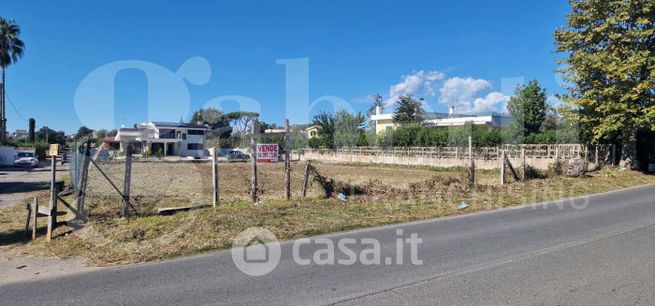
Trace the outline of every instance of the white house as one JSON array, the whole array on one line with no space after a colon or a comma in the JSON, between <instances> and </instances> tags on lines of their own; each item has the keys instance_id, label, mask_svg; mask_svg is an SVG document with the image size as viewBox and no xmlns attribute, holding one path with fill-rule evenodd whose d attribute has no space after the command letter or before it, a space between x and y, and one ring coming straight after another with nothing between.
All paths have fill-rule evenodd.
<instances>
[{"instance_id":1,"label":"white house","mask_svg":"<svg viewBox=\"0 0 655 306\"><path fill-rule=\"evenodd\" d=\"M451 126L462 126L469 122L475 125L481 125L489 127L507 127L512 119L512 117L504 114L496 113L468 114L455 114L452 107L449 114L443 113L430 112L423 115L424 120L423 124L430 126L444 127ZM393 113L382 113L378 106L375 113L370 117L372 121L375 121L376 133L380 133L386 131L390 131L397 127L393 120Z\"/></svg>"},{"instance_id":2,"label":"white house","mask_svg":"<svg viewBox=\"0 0 655 306\"><path fill-rule=\"evenodd\" d=\"M209 126L202 124L172 123L167 122L150 122L146 123L137 124L135 128L120 128L114 139L120 143L119 149L122 153L130 144L136 152L145 153L149 147L153 155L161 151L163 155L168 156L196 157L203 158L207 156L206 149L207 134L210 130Z\"/></svg>"}]
</instances>

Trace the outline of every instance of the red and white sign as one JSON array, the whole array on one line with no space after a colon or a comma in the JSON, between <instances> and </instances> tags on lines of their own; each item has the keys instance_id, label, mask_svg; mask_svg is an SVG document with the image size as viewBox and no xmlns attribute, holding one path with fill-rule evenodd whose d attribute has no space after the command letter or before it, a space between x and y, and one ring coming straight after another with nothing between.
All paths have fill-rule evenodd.
<instances>
[{"instance_id":1,"label":"red and white sign","mask_svg":"<svg viewBox=\"0 0 655 306\"><path fill-rule=\"evenodd\" d=\"M279 154L279 149L278 144L257 144L257 162L278 162Z\"/></svg>"}]
</instances>

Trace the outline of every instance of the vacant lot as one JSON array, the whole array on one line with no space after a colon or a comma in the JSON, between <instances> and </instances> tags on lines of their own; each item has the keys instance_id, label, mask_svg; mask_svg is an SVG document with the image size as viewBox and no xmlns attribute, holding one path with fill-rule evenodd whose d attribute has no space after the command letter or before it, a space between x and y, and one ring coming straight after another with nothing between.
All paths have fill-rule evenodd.
<instances>
[{"instance_id":1,"label":"vacant lot","mask_svg":"<svg viewBox=\"0 0 655 306\"><path fill-rule=\"evenodd\" d=\"M336 186L345 186L355 191L345 204L334 198L324 198L324 192L317 182L313 182L309 198L303 200L298 198L304 164L293 164L293 199L289 201L282 200L283 182L282 164L259 165L260 181L263 191L261 205L253 205L248 197L250 171L249 164L222 164L220 182L223 202L219 207L183 212L169 216L155 215L155 208L191 204L210 203L210 166L206 164L134 163L133 168L132 201L143 214L124 219L120 218L121 203L117 195L95 170L91 170L88 203L90 221L82 229L74 230L65 222L56 229L54 242L46 242L42 234L34 241L24 241L23 236L25 209L23 205L0 209L0 248L19 255L68 257L81 255L91 265L107 265L139 262L192 254L209 250L229 248L233 239L240 231L253 226L267 227L280 239L291 239L324 233L449 215L528 203L565 198L655 182L655 176L641 173L607 168L579 178L557 176L510 183L502 187L495 184L498 174L493 172L478 172L476 178L487 183L472 187L466 184L464 171L456 169L436 170L431 168L370 165L352 165L316 164L316 168L324 176L334 180ZM122 184L123 164L103 164L103 168L116 180L117 186ZM466 209L457 208L462 201L469 205ZM47 194L43 193L41 201L47 203Z\"/></svg>"},{"instance_id":2,"label":"vacant lot","mask_svg":"<svg viewBox=\"0 0 655 306\"><path fill-rule=\"evenodd\" d=\"M212 188L211 181L211 165L207 163L136 162L132 165L131 194L143 204L153 202L156 207L184 204L210 204ZM463 177L463 169L441 169L426 167L413 167L366 165L343 165L314 163L315 167L321 175L347 186L373 185L394 187L400 189L409 189L411 185L430 180L436 176L444 178ZM219 183L222 201L230 204L249 200L250 184L252 169L250 163L226 163L219 166ZM258 164L258 186L261 190L260 199L264 201L283 199L284 181L284 164L280 163ZM97 205L97 200L116 199L117 193L95 168L91 168L88 187L89 203ZM124 164L116 163L106 163L99 165L122 190L124 177ZM292 162L292 194L299 197L302 186L305 163ZM486 171L478 173L478 180L481 184L498 182L498 176L492 172ZM319 198L324 196L324 191L318 183L312 183L308 193L308 198Z\"/></svg>"}]
</instances>

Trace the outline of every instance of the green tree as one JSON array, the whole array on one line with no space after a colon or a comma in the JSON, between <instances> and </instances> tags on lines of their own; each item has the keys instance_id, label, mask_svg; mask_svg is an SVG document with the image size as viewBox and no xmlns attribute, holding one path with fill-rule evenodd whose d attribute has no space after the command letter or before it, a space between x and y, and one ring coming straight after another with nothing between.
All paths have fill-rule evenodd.
<instances>
[{"instance_id":1,"label":"green tree","mask_svg":"<svg viewBox=\"0 0 655 306\"><path fill-rule=\"evenodd\" d=\"M109 136L107 136L109 132L109 131L105 129L98 129L100 130L96 131L96 136L99 138L105 138Z\"/></svg>"},{"instance_id":2,"label":"green tree","mask_svg":"<svg viewBox=\"0 0 655 306\"><path fill-rule=\"evenodd\" d=\"M6 68L10 65L18 61L22 56L24 52L25 46L23 42L19 37L21 32L20 27L11 19L6 19L0 16L0 66L2 70L2 81L0 85L0 142L5 141L6 133L6 106L5 102L6 92Z\"/></svg>"},{"instance_id":3,"label":"green tree","mask_svg":"<svg viewBox=\"0 0 655 306\"><path fill-rule=\"evenodd\" d=\"M211 129L210 136L220 138L226 138L231 135L232 129L229 124L229 118L219 110L210 106L209 108L202 108L194 112L190 121L190 123L195 124L200 123L209 125Z\"/></svg>"},{"instance_id":4,"label":"green tree","mask_svg":"<svg viewBox=\"0 0 655 306\"><path fill-rule=\"evenodd\" d=\"M586 127L590 129L593 141L619 141L625 143L634 143L636 132L640 130L655 131L655 40L655 0L569 0L572 10L567 16L568 26L556 30L555 37L557 51L565 53L567 57L561 60L562 67L559 71L570 86L567 87L568 94L562 98L571 105L582 128Z\"/></svg>"},{"instance_id":5,"label":"green tree","mask_svg":"<svg viewBox=\"0 0 655 306\"><path fill-rule=\"evenodd\" d=\"M421 123L423 120L424 110L423 112L422 104L424 100L423 98L416 98L409 94L401 96L397 102L398 105L396 110L393 115L393 119L394 123L401 124Z\"/></svg>"},{"instance_id":6,"label":"green tree","mask_svg":"<svg viewBox=\"0 0 655 306\"><path fill-rule=\"evenodd\" d=\"M64 131L56 131L51 129L47 127L43 127L36 132L36 138L37 142L40 141L45 142L49 144L57 143L62 145L66 145L66 137Z\"/></svg>"},{"instance_id":7,"label":"green tree","mask_svg":"<svg viewBox=\"0 0 655 306\"><path fill-rule=\"evenodd\" d=\"M259 122L259 127L260 133L262 133L270 129L278 129L281 128L276 125L278 124L273 123L269 123L262 121Z\"/></svg>"},{"instance_id":8,"label":"green tree","mask_svg":"<svg viewBox=\"0 0 655 306\"><path fill-rule=\"evenodd\" d=\"M522 138L539 132L546 117L549 107L547 103L547 95L546 90L542 88L536 80L532 80L525 86L519 85L516 87L514 95L510 99L507 106L508 110L513 118L511 127L513 134Z\"/></svg>"},{"instance_id":9,"label":"green tree","mask_svg":"<svg viewBox=\"0 0 655 306\"><path fill-rule=\"evenodd\" d=\"M334 142L335 124L334 115L330 113L324 112L320 112L313 117L313 125L318 125L318 137L323 145L329 148L334 148ZM316 141L313 142L315 145Z\"/></svg>"},{"instance_id":10,"label":"green tree","mask_svg":"<svg viewBox=\"0 0 655 306\"><path fill-rule=\"evenodd\" d=\"M76 139L80 139L80 138L88 136L94 132L94 130L90 129L85 126L81 126L78 130L75 136Z\"/></svg>"},{"instance_id":11,"label":"green tree","mask_svg":"<svg viewBox=\"0 0 655 306\"><path fill-rule=\"evenodd\" d=\"M29 118L29 123L28 136L30 144L35 142L35 125L36 123L34 118Z\"/></svg>"},{"instance_id":12,"label":"green tree","mask_svg":"<svg viewBox=\"0 0 655 306\"><path fill-rule=\"evenodd\" d=\"M115 137L117 135L118 131L118 130L114 128L114 129L109 130L107 133L106 137Z\"/></svg>"},{"instance_id":13,"label":"green tree","mask_svg":"<svg viewBox=\"0 0 655 306\"><path fill-rule=\"evenodd\" d=\"M250 126L250 125L254 120L259 118L259 113L255 112L243 111L235 111L237 112L232 112L225 114L226 117L231 126L238 132L241 133L245 132Z\"/></svg>"},{"instance_id":14,"label":"green tree","mask_svg":"<svg viewBox=\"0 0 655 306\"><path fill-rule=\"evenodd\" d=\"M365 133L363 129L367 118L360 113L353 114L343 109L337 112L334 116L334 147L351 147L356 146L361 142L362 134Z\"/></svg>"}]
</instances>

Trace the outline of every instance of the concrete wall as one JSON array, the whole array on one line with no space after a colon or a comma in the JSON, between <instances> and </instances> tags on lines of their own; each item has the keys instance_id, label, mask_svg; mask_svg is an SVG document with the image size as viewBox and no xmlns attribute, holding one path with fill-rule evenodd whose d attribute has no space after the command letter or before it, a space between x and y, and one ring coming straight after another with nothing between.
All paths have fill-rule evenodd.
<instances>
[{"instance_id":1,"label":"concrete wall","mask_svg":"<svg viewBox=\"0 0 655 306\"><path fill-rule=\"evenodd\" d=\"M468 159L440 158L403 156L393 156L389 155L381 156L367 156L342 153L328 153L308 152L304 154L299 154L300 160L317 160L322 162L341 163L362 163L385 164L407 165L445 167L456 167L458 166L465 167L469 165ZM555 159L535 158L526 158L526 164L538 169L545 170L556 161ZM500 161L497 159L475 159L476 168L481 169L500 169ZM512 165L517 166L522 163L522 158L509 158Z\"/></svg>"}]
</instances>

